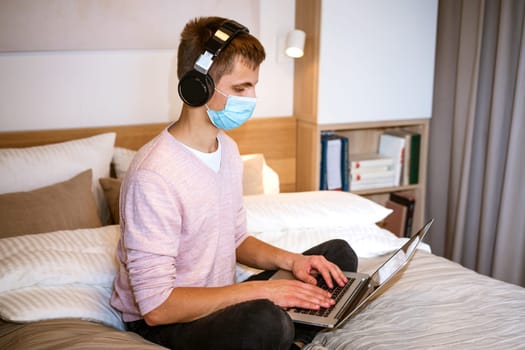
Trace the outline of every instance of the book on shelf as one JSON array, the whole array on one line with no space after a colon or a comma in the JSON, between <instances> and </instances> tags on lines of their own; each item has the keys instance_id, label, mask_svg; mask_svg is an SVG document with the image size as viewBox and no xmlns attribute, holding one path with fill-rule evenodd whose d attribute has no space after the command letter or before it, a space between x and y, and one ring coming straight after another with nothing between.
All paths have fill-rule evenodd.
<instances>
[{"instance_id":1,"label":"book on shelf","mask_svg":"<svg viewBox=\"0 0 525 350\"><path fill-rule=\"evenodd\" d=\"M364 171L368 172L379 171L391 170L393 165L393 158L385 156L378 153L356 153L350 155L350 171Z\"/></svg>"},{"instance_id":2,"label":"book on shelf","mask_svg":"<svg viewBox=\"0 0 525 350\"><path fill-rule=\"evenodd\" d=\"M405 207L406 207L406 217L404 231L404 237L410 237L412 233L412 229L416 200L415 195L410 191L400 191L398 192L391 192L389 196L389 200Z\"/></svg>"},{"instance_id":3,"label":"book on shelf","mask_svg":"<svg viewBox=\"0 0 525 350\"><path fill-rule=\"evenodd\" d=\"M389 187L392 187L392 181L386 180L382 180L384 181L378 181L356 182L351 182L350 185L350 190L353 191L369 190L374 189Z\"/></svg>"},{"instance_id":4,"label":"book on shelf","mask_svg":"<svg viewBox=\"0 0 525 350\"><path fill-rule=\"evenodd\" d=\"M419 181L419 164L420 152L421 136L419 133L404 129L386 130L384 134L388 135L392 138L396 137L398 143L403 143L401 158L401 165L399 185L406 185L417 184ZM384 146L381 152L387 152ZM400 137L404 139L404 142L399 141Z\"/></svg>"},{"instance_id":5,"label":"book on shelf","mask_svg":"<svg viewBox=\"0 0 525 350\"><path fill-rule=\"evenodd\" d=\"M419 171L420 157L421 139L421 135L415 132L411 132L410 146L409 161L409 184L419 184Z\"/></svg>"},{"instance_id":6,"label":"book on shelf","mask_svg":"<svg viewBox=\"0 0 525 350\"><path fill-rule=\"evenodd\" d=\"M320 180L320 190L338 190L349 191L348 159L348 138L344 136L336 134L332 132L323 132L321 135L321 149Z\"/></svg>"},{"instance_id":7,"label":"book on shelf","mask_svg":"<svg viewBox=\"0 0 525 350\"><path fill-rule=\"evenodd\" d=\"M360 190L372 188L387 187L393 186L394 182L394 171L392 169L379 172L355 172L351 173L350 190Z\"/></svg>"},{"instance_id":8,"label":"book on shelf","mask_svg":"<svg viewBox=\"0 0 525 350\"><path fill-rule=\"evenodd\" d=\"M389 187L393 186L394 174L393 163L393 159L389 157L383 156L377 153L360 153L350 155L350 162L348 170L350 174L350 190L362 190L383 187Z\"/></svg>"},{"instance_id":9,"label":"book on shelf","mask_svg":"<svg viewBox=\"0 0 525 350\"><path fill-rule=\"evenodd\" d=\"M394 186L398 186L402 184L401 183L405 149L405 138L398 135L394 135L389 133L389 131L386 131L380 135L379 147L378 151L381 155L389 157L393 159L394 181Z\"/></svg>"},{"instance_id":10,"label":"book on shelf","mask_svg":"<svg viewBox=\"0 0 525 350\"><path fill-rule=\"evenodd\" d=\"M382 224L383 228L388 230L395 234L399 237L404 237L405 233L407 213L407 207L394 201L388 200L385 204L386 208L392 209L392 213L387 216L384 220Z\"/></svg>"}]
</instances>

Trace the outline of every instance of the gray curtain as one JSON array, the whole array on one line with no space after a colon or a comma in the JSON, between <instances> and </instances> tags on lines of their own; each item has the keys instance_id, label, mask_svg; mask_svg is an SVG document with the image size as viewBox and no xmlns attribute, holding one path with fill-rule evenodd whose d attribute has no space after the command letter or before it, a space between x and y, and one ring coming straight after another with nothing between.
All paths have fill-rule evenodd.
<instances>
[{"instance_id":1,"label":"gray curtain","mask_svg":"<svg viewBox=\"0 0 525 350\"><path fill-rule=\"evenodd\" d=\"M447 257L481 273L509 282L525 286L525 25L525 0L460 0L440 0L439 9L433 113L430 129L426 217L437 218L429 237L435 254Z\"/></svg>"}]
</instances>

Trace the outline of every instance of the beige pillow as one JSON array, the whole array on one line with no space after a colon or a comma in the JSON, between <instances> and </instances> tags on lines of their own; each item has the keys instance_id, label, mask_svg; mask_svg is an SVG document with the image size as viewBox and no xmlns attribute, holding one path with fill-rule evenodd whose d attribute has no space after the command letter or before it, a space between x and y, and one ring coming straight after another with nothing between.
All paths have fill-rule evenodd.
<instances>
[{"instance_id":1,"label":"beige pillow","mask_svg":"<svg viewBox=\"0 0 525 350\"><path fill-rule=\"evenodd\" d=\"M263 167L265 162L263 154L253 154L249 155L242 155L243 165L243 195L251 195L260 194L264 193L263 178Z\"/></svg>"},{"instance_id":2,"label":"beige pillow","mask_svg":"<svg viewBox=\"0 0 525 350\"><path fill-rule=\"evenodd\" d=\"M99 182L104 192L104 195L109 207L112 221L113 224L119 224L119 200L120 190L122 179L110 178L100 178Z\"/></svg>"},{"instance_id":3,"label":"beige pillow","mask_svg":"<svg viewBox=\"0 0 525 350\"><path fill-rule=\"evenodd\" d=\"M263 154L246 154L241 156L243 163L243 195L272 194L276 194L280 192L279 185L279 176L272 168L267 165L265 158Z\"/></svg>"},{"instance_id":4,"label":"beige pillow","mask_svg":"<svg viewBox=\"0 0 525 350\"><path fill-rule=\"evenodd\" d=\"M0 195L0 238L21 235L72 229L100 227L101 223L92 188L92 170L89 169L66 181L26 192L15 192Z\"/></svg>"}]
</instances>

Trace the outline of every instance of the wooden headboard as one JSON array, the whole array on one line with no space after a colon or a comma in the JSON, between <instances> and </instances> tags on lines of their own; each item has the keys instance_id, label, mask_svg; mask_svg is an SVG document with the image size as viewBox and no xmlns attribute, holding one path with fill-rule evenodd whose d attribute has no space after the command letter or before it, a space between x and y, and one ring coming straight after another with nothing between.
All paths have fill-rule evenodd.
<instances>
[{"instance_id":1,"label":"wooden headboard","mask_svg":"<svg viewBox=\"0 0 525 350\"><path fill-rule=\"evenodd\" d=\"M268 164L279 174L281 192L295 192L296 174L295 168L296 160L296 121L294 117L273 117L271 118L256 118L250 120L244 125L227 133L236 140L241 154L260 153L264 154ZM149 124L118 126L48 130L28 131L0 132L0 148L34 146L66 141L95 135L106 132L116 132L116 146L123 147L136 150L158 134L169 123L160 123L158 124Z\"/></svg>"}]
</instances>

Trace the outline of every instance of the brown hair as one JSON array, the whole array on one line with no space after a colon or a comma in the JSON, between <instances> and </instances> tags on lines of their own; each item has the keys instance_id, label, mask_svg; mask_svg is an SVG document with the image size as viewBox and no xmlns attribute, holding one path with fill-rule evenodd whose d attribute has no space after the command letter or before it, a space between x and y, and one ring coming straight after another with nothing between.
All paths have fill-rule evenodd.
<instances>
[{"instance_id":1,"label":"brown hair","mask_svg":"<svg viewBox=\"0 0 525 350\"><path fill-rule=\"evenodd\" d=\"M177 72L179 79L193 69L194 65L198 58L203 52L205 44L215 32L227 19L219 17L198 17L188 22L185 26L181 34L181 38L178 50L178 55ZM246 33L240 33L229 43L215 59L208 73L216 83L224 74L230 73L233 69L235 59L239 56L242 62L253 69L259 66L265 58L265 52L263 47L259 40L250 34Z\"/></svg>"}]
</instances>

